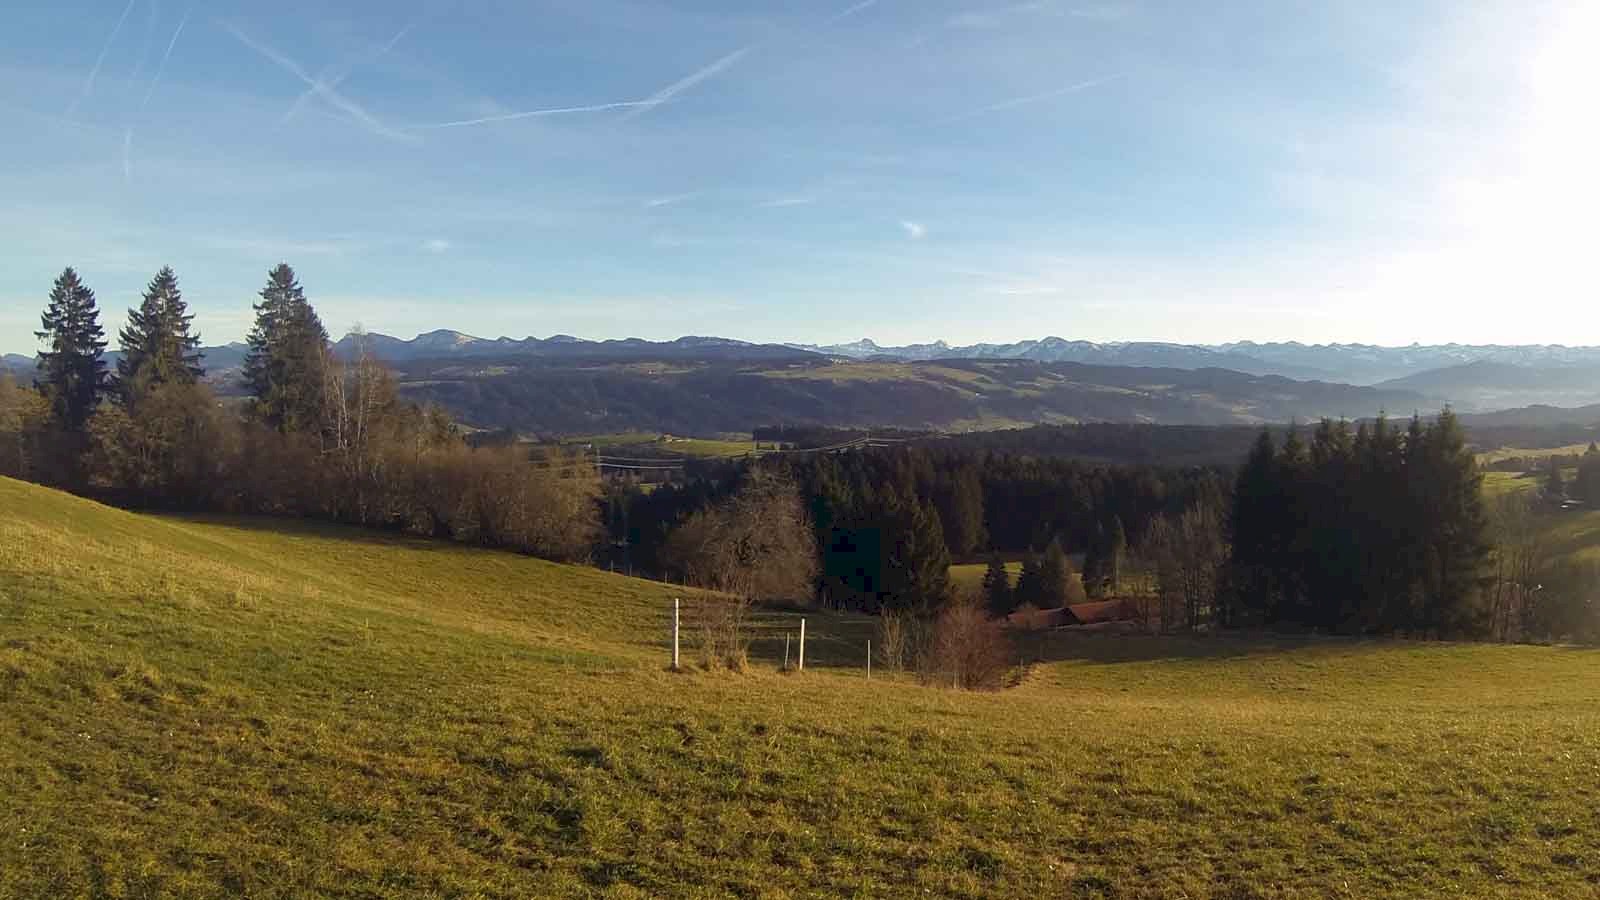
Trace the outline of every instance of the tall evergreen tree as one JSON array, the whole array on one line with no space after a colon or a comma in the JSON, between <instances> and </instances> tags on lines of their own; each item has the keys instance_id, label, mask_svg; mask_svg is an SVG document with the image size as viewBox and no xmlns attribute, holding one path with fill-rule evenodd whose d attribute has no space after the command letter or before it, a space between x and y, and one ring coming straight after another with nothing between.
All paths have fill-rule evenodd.
<instances>
[{"instance_id":1,"label":"tall evergreen tree","mask_svg":"<svg viewBox=\"0 0 1600 900\"><path fill-rule=\"evenodd\" d=\"M285 432L320 432L323 418L324 369L328 350L328 334L305 296L292 268L282 262L270 272L267 286L260 292L261 302L255 305L256 322L248 337L249 350L244 364L243 381L255 400L255 411L266 424Z\"/></svg>"},{"instance_id":2,"label":"tall evergreen tree","mask_svg":"<svg viewBox=\"0 0 1600 900\"><path fill-rule=\"evenodd\" d=\"M56 280L41 318L42 328L35 336L49 344L49 349L38 354L39 386L47 396L57 424L68 433L81 433L109 384L103 354L106 343L94 294L70 266Z\"/></svg>"},{"instance_id":3,"label":"tall evergreen tree","mask_svg":"<svg viewBox=\"0 0 1600 900\"><path fill-rule=\"evenodd\" d=\"M1105 593L1110 596L1115 596L1120 593L1125 559L1127 551L1127 541L1125 529L1121 517L1113 515L1111 524L1107 531L1107 545L1103 565L1105 588Z\"/></svg>"},{"instance_id":4,"label":"tall evergreen tree","mask_svg":"<svg viewBox=\"0 0 1600 900\"><path fill-rule=\"evenodd\" d=\"M1089 535L1086 547L1082 575L1084 587L1089 597L1097 599L1104 596L1109 565L1108 554L1109 544L1107 532L1103 525L1097 522Z\"/></svg>"},{"instance_id":5,"label":"tall evergreen tree","mask_svg":"<svg viewBox=\"0 0 1600 900\"><path fill-rule=\"evenodd\" d=\"M149 284L138 308L129 310L127 325L118 333L122 355L117 364L118 379L125 400L131 404L135 397L161 384L193 384L204 374L199 336L190 332L194 316L189 314L174 272L170 267L163 267Z\"/></svg>"},{"instance_id":6,"label":"tall evergreen tree","mask_svg":"<svg viewBox=\"0 0 1600 900\"><path fill-rule=\"evenodd\" d=\"M1042 605L1047 608L1059 608L1068 605L1068 583L1071 573L1070 563L1058 540L1053 540L1047 548L1040 564L1040 579L1044 601Z\"/></svg>"},{"instance_id":7,"label":"tall evergreen tree","mask_svg":"<svg viewBox=\"0 0 1600 900\"><path fill-rule=\"evenodd\" d=\"M1041 562L1037 555L1030 551L1024 559L1014 593L1014 601L1017 607L1029 605L1039 608L1048 608L1048 603L1045 587L1043 583Z\"/></svg>"},{"instance_id":8,"label":"tall evergreen tree","mask_svg":"<svg viewBox=\"0 0 1600 900\"><path fill-rule=\"evenodd\" d=\"M1487 516L1482 497L1482 478L1455 413L1447 407L1424 433L1420 458L1424 467L1410 478L1416 490L1413 500L1427 514L1417 520L1424 564L1419 582L1424 601L1417 627L1435 635L1471 633L1479 629L1479 610L1473 606L1490 549Z\"/></svg>"},{"instance_id":9,"label":"tall evergreen tree","mask_svg":"<svg viewBox=\"0 0 1600 900\"><path fill-rule=\"evenodd\" d=\"M1560 466L1559 457L1553 455L1548 461L1547 469L1543 488L1546 498L1553 503L1558 503L1566 498L1566 486Z\"/></svg>"},{"instance_id":10,"label":"tall evergreen tree","mask_svg":"<svg viewBox=\"0 0 1600 900\"><path fill-rule=\"evenodd\" d=\"M1574 496L1592 508L1600 508L1600 448L1592 441L1581 458L1572 488Z\"/></svg>"},{"instance_id":11,"label":"tall evergreen tree","mask_svg":"<svg viewBox=\"0 0 1600 900\"><path fill-rule=\"evenodd\" d=\"M1277 470L1277 452L1271 433L1264 429L1253 446L1236 479L1228 522L1232 554L1230 582L1236 594L1228 603L1230 627L1265 622L1276 602L1280 545L1279 524L1282 499Z\"/></svg>"},{"instance_id":12,"label":"tall evergreen tree","mask_svg":"<svg viewBox=\"0 0 1600 900\"><path fill-rule=\"evenodd\" d=\"M982 586L985 604L991 616L998 618L1008 615L1016 609L1015 598L1004 562L998 553L991 555L986 568Z\"/></svg>"}]
</instances>

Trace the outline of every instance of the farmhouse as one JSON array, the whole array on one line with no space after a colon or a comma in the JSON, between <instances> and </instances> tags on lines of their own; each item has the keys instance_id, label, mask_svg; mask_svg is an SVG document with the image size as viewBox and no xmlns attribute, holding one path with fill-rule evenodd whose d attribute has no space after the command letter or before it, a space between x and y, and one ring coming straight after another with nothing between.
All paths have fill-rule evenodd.
<instances>
[{"instance_id":1,"label":"farmhouse","mask_svg":"<svg viewBox=\"0 0 1600 900\"><path fill-rule=\"evenodd\" d=\"M1059 608L1042 610L1034 608L1021 609L1007 616L1005 623L1008 627L1034 631L1066 628L1099 630L1136 624L1140 618L1137 610L1133 604L1122 598L1102 601L1082 603Z\"/></svg>"}]
</instances>

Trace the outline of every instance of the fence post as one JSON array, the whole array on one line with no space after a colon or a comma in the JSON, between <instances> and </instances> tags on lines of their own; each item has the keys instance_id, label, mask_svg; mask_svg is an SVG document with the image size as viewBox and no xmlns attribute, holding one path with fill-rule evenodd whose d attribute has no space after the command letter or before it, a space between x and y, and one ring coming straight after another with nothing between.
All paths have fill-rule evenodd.
<instances>
[{"instance_id":1,"label":"fence post","mask_svg":"<svg viewBox=\"0 0 1600 900\"><path fill-rule=\"evenodd\" d=\"M680 602L679 598L674 598L672 660L672 667L675 672L680 669Z\"/></svg>"},{"instance_id":2,"label":"fence post","mask_svg":"<svg viewBox=\"0 0 1600 900\"><path fill-rule=\"evenodd\" d=\"M798 670L803 672L805 663L806 620L802 617L800 625L798 655Z\"/></svg>"},{"instance_id":3,"label":"fence post","mask_svg":"<svg viewBox=\"0 0 1600 900\"><path fill-rule=\"evenodd\" d=\"M872 654L871 649L871 641L867 639L866 646L866 677L869 681L871 677Z\"/></svg>"},{"instance_id":4,"label":"fence post","mask_svg":"<svg viewBox=\"0 0 1600 900\"><path fill-rule=\"evenodd\" d=\"M783 672L789 670L790 656L790 633L785 632L784 636L785 640L784 649Z\"/></svg>"}]
</instances>

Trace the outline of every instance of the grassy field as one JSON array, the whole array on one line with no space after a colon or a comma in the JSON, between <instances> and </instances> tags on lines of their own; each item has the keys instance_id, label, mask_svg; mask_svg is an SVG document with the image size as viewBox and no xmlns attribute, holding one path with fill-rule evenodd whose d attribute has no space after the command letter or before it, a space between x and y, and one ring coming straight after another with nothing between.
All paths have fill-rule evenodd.
<instances>
[{"instance_id":1,"label":"grassy field","mask_svg":"<svg viewBox=\"0 0 1600 900\"><path fill-rule=\"evenodd\" d=\"M987 568L987 563L952 564L949 571L951 584L958 590L975 595L981 593L983 581ZM1021 561L1010 561L1005 564L1007 573L1013 586L1021 572Z\"/></svg>"},{"instance_id":2,"label":"grassy field","mask_svg":"<svg viewBox=\"0 0 1600 900\"><path fill-rule=\"evenodd\" d=\"M1015 690L964 695L860 671L867 621L810 613L807 673L781 676L775 666L795 614L766 613L750 674L665 672L666 587L492 552L303 523L139 517L0 478L0 873L0 896L799 897L803 896L1138 897L1594 896L1600 875L1600 654L1574 649L1389 643L1059 639L1025 648L1040 659Z\"/></svg>"},{"instance_id":3,"label":"grassy field","mask_svg":"<svg viewBox=\"0 0 1600 900\"><path fill-rule=\"evenodd\" d=\"M1553 448L1531 449L1505 447L1477 453L1480 464L1490 464L1508 459L1520 458L1525 459L1543 459L1553 456L1581 456L1588 448L1588 443L1582 443Z\"/></svg>"},{"instance_id":4,"label":"grassy field","mask_svg":"<svg viewBox=\"0 0 1600 900\"><path fill-rule=\"evenodd\" d=\"M744 456L753 452L757 446L752 440L740 438L687 438L651 433L623 433L621 434L599 435L567 439L568 444L590 444L612 454L648 449L655 454L703 458L718 458Z\"/></svg>"}]
</instances>

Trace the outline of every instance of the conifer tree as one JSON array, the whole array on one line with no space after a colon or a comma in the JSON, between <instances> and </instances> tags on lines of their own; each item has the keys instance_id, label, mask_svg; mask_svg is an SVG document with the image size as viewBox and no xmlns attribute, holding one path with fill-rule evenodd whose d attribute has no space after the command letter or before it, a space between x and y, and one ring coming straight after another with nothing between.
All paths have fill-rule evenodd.
<instances>
[{"instance_id":1,"label":"conifer tree","mask_svg":"<svg viewBox=\"0 0 1600 900\"><path fill-rule=\"evenodd\" d=\"M1572 491L1576 497L1590 507L1600 507L1600 448L1592 441L1580 460Z\"/></svg>"},{"instance_id":2,"label":"conifer tree","mask_svg":"<svg viewBox=\"0 0 1600 900\"><path fill-rule=\"evenodd\" d=\"M1103 574L1105 585L1105 592L1112 597L1120 593L1124 563L1127 551L1127 537L1121 517L1114 515L1107 533L1107 543L1103 565Z\"/></svg>"},{"instance_id":3,"label":"conifer tree","mask_svg":"<svg viewBox=\"0 0 1600 900\"><path fill-rule=\"evenodd\" d=\"M1547 499L1553 503L1558 503L1566 497L1566 485L1561 471L1558 457L1552 456L1549 460L1543 489Z\"/></svg>"},{"instance_id":4,"label":"conifer tree","mask_svg":"<svg viewBox=\"0 0 1600 900\"><path fill-rule=\"evenodd\" d=\"M170 267L163 267L149 284L138 308L129 310L127 325L118 333L122 354L117 363L118 379L125 402L132 404L135 397L154 387L164 384L194 384L203 374L199 335L191 334L192 318L181 295L175 274Z\"/></svg>"},{"instance_id":5,"label":"conifer tree","mask_svg":"<svg viewBox=\"0 0 1600 900\"><path fill-rule=\"evenodd\" d=\"M1004 562L997 552L990 557L987 565L982 586L985 604L991 616L1001 618L1008 615L1016 609L1015 598Z\"/></svg>"},{"instance_id":6,"label":"conifer tree","mask_svg":"<svg viewBox=\"0 0 1600 900\"><path fill-rule=\"evenodd\" d=\"M1089 597L1098 598L1104 595L1107 572L1107 564L1108 536L1103 525L1097 522L1090 535L1086 549L1082 575L1084 587Z\"/></svg>"},{"instance_id":7,"label":"conifer tree","mask_svg":"<svg viewBox=\"0 0 1600 900\"><path fill-rule=\"evenodd\" d=\"M282 262L270 272L267 286L260 292L261 302L255 305L256 322L248 337L249 350L244 364L243 381L255 400L255 412L263 422L283 432L320 432L324 409L323 397L328 338L325 328L306 298L292 268Z\"/></svg>"},{"instance_id":8,"label":"conifer tree","mask_svg":"<svg viewBox=\"0 0 1600 900\"><path fill-rule=\"evenodd\" d=\"M1232 586L1237 593L1229 607L1236 620L1229 625L1244 625L1267 621L1277 602L1281 545L1280 531L1282 497L1277 466L1277 448L1269 431L1263 430L1237 476L1228 523L1231 549ZM1089 566L1085 563L1086 580Z\"/></svg>"},{"instance_id":9,"label":"conifer tree","mask_svg":"<svg viewBox=\"0 0 1600 900\"><path fill-rule=\"evenodd\" d=\"M41 318L42 326L36 337L49 344L49 349L38 354L39 386L47 396L57 425L67 433L81 433L108 386L105 362L102 358L106 343L94 294L69 266L56 280Z\"/></svg>"},{"instance_id":10,"label":"conifer tree","mask_svg":"<svg viewBox=\"0 0 1600 900\"><path fill-rule=\"evenodd\" d=\"M1043 598L1042 606L1046 608L1059 608L1067 605L1067 584L1070 573L1070 564L1058 539L1051 541L1040 563L1039 574Z\"/></svg>"},{"instance_id":11,"label":"conifer tree","mask_svg":"<svg viewBox=\"0 0 1600 900\"><path fill-rule=\"evenodd\" d=\"M1029 605L1039 608L1046 608L1048 603L1042 578L1041 562L1036 554L1029 552L1024 559L1014 593L1014 601L1017 607Z\"/></svg>"}]
</instances>

